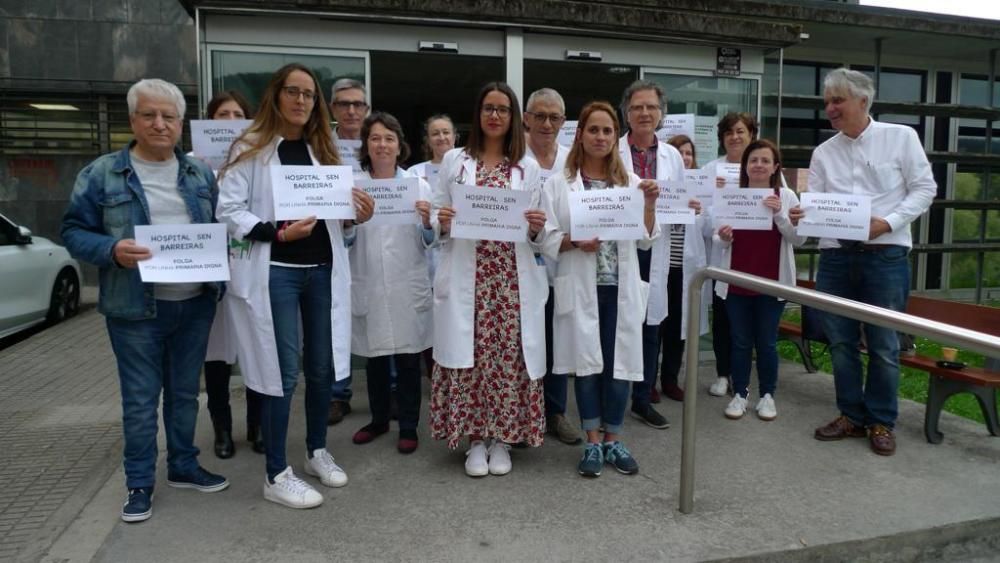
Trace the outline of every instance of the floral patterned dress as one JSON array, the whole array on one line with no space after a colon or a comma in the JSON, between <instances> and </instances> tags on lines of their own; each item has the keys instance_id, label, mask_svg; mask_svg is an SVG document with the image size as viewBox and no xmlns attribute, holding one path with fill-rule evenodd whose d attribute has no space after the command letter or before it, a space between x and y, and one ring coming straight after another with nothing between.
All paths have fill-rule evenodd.
<instances>
[{"instance_id":1,"label":"floral patterned dress","mask_svg":"<svg viewBox=\"0 0 1000 563\"><path fill-rule=\"evenodd\" d=\"M514 243L479 240L476 247L474 338L474 368L452 369L436 365L434 369L430 405L430 428L434 439L447 439L449 448L456 448L462 439L471 436L480 436L485 439L495 438L507 443L525 443L530 446L542 445L545 428L542 380L530 380L527 373L521 341L519 286ZM506 160L487 171L481 162L477 163L476 184L487 189L510 189L511 165Z\"/></svg>"}]
</instances>

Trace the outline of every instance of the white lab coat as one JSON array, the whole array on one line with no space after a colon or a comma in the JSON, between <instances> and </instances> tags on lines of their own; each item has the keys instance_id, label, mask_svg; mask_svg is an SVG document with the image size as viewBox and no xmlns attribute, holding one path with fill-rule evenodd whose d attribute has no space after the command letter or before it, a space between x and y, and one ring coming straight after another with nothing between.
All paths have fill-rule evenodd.
<instances>
[{"instance_id":1,"label":"white lab coat","mask_svg":"<svg viewBox=\"0 0 1000 563\"><path fill-rule=\"evenodd\" d=\"M437 266L440 261L440 250L437 245L433 245L426 248L424 252L426 256L429 275L429 278L432 282L436 273ZM417 164L406 170L407 175L420 178L426 182L430 186L436 183L436 177L428 178L427 169L427 165L433 165L432 161L428 160Z\"/></svg>"},{"instance_id":2,"label":"white lab coat","mask_svg":"<svg viewBox=\"0 0 1000 563\"><path fill-rule=\"evenodd\" d=\"M800 204L794 191L786 187L781 187L780 194L782 206L780 211L774 214L773 220L782 236L779 258L779 282L787 286L796 286L796 270L793 247L802 245L808 238L796 234L796 228L792 225L788 216L788 210ZM719 246L722 250L720 268L731 269L732 251L732 242L723 241L718 235L718 227L713 237L713 244ZM728 292L728 282L716 282L715 292L721 299L726 299Z\"/></svg>"},{"instance_id":3,"label":"white lab coat","mask_svg":"<svg viewBox=\"0 0 1000 563\"><path fill-rule=\"evenodd\" d=\"M669 226L663 226L663 233L656 239L652 248L649 281L649 296L645 322L651 325L658 325L667 317L668 309L669 249L670 245ZM682 339L686 338L686 329L688 306L688 293L689 283L694 273L705 267L707 259L704 238L710 232L708 224L700 214L694 225L690 225L685 230L683 265L682 315L681 330ZM657 151L656 180L684 181L684 166L683 159L677 149L660 140ZM633 170L633 163L627 133L619 141L619 151L623 162L629 172ZM707 311L709 292L703 291L702 310L699 334L705 334L708 330L708 318Z\"/></svg>"},{"instance_id":4,"label":"white lab coat","mask_svg":"<svg viewBox=\"0 0 1000 563\"><path fill-rule=\"evenodd\" d=\"M432 224L440 245L441 259L434 281L434 359L443 367L455 369L474 368L474 320L476 256L476 240L454 239L447 235L441 236L436 210L452 204L452 186L457 183L475 185L477 162L461 149L452 149L444 157L438 179L433 188ZM545 323L544 309L548 296L548 286L544 266L536 263L535 252L541 252L545 239L553 230L549 222L535 240L515 243L516 262L518 275L521 329L521 346L529 377L535 380L545 375L546 351L544 331ZM537 163L531 159L522 159L511 171L511 189L531 191L531 208L549 208L548 199L542 194Z\"/></svg>"},{"instance_id":5,"label":"white lab coat","mask_svg":"<svg viewBox=\"0 0 1000 563\"><path fill-rule=\"evenodd\" d=\"M553 373L565 374L574 373L579 377L602 373L604 368L599 331L599 321L597 301L596 254L574 248L560 253L554 285L553 346ZM642 326L645 315L649 284L641 280L636 248L649 249L660 234L659 224L654 224L652 235L644 230L645 238L637 241L618 241L618 295L613 374L614 379L633 381L643 381ZM563 173L554 175L545 183L546 196L552 201L553 215L551 222L556 231L545 242L548 253L558 249L564 236L570 232L569 192L585 190L579 171L574 180L569 182ZM640 178L630 172L628 187L638 189Z\"/></svg>"},{"instance_id":6,"label":"white lab coat","mask_svg":"<svg viewBox=\"0 0 1000 563\"><path fill-rule=\"evenodd\" d=\"M234 267L227 291L230 327L235 330L242 373L247 387L264 394L282 397L283 391L275 340L269 293L270 243L254 241L250 253L249 266L245 272ZM277 147L283 139L278 137L254 158L229 168L221 179L219 200L216 213L218 220L226 224L231 237L242 240L259 222L274 222L274 205L269 166L280 165ZM336 379L340 380L350 376L351 309L349 260L343 237L344 231L341 220L326 220L333 257L331 284L332 301L331 314L333 359ZM314 164L318 163L310 147L310 155Z\"/></svg>"},{"instance_id":7,"label":"white lab coat","mask_svg":"<svg viewBox=\"0 0 1000 563\"><path fill-rule=\"evenodd\" d=\"M540 182L544 185L547 180L554 175L558 175L563 173L565 168L567 158L569 154L569 149L562 145L557 144L556 154L554 159L552 168L548 169L542 168L539 163L540 175ZM546 272L549 285L553 286L556 273L556 260L549 258L545 258ZM526 157L537 160L531 148L526 143Z\"/></svg>"},{"instance_id":8,"label":"white lab coat","mask_svg":"<svg viewBox=\"0 0 1000 563\"><path fill-rule=\"evenodd\" d=\"M424 242L422 237L419 217L415 211L413 225L357 226L355 242L349 250L351 270L352 353L365 357L377 357L395 354L409 354L421 352L431 346L432 328L432 293ZM430 201L430 187L420 178L420 200ZM355 175L355 179L369 179L369 174ZM401 168L396 177L405 174Z\"/></svg>"}]
</instances>

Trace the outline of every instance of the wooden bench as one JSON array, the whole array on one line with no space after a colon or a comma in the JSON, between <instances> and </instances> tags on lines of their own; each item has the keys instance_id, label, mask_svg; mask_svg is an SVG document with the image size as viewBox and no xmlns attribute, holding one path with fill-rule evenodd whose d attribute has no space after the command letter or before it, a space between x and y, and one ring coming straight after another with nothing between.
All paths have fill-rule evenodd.
<instances>
[{"instance_id":1,"label":"wooden bench","mask_svg":"<svg viewBox=\"0 0 1000 563\"><path fill-rule=\"evenodd\" d=\"M943 440L943 435L938 429L941 410L948 398L957 393L966 392L973 394L981 407L988 431L994 436L1000 435L1000 425L998 421L997 398L1000 393L1000 372L996 366L997 360L987 359L987 368L967 366L963 369L944 368L937 365L938 358L919 355L900 354L900 364L927 372L929 376L928 395L925 412L924 429L927 440L931 443L938 444ZM988 307L911 295L908 300L906 313L928 319L1000 337L1000 308ZM818 323L819 312L803 307L803 323L782 320L779 326L779 338L791 341L799 351L805 368L811 373L817 372L811 351L810 342L827 342ZM816 283L799 279L799 287L814 289Z\"/></svg>"}]
</instances>

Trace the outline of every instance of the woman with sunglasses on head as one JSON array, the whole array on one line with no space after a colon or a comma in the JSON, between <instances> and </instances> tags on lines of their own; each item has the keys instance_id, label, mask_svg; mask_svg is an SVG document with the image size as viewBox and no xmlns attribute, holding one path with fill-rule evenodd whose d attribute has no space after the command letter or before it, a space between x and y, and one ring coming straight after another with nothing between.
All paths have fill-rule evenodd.
<instances>
[{"instance_id":1,"label":"woman with sunglasses on head","mask_svg":"<svg viewBox=\"0 0 1000 563\"><path fill-rule=\"evenodd\" d=\"M803 244L807 238L797 234L788 216L789 209L800 205L795 192L781 184L781 154L775 143L762 139L749 143L742 156L740 187L767 188L774 192L762 202L772 213L773 219L770 230L750 230L734 229L728 225L717 225L715 239L722 249L721 267L775 280L787 286L796 286L796 273L793 247ZM760 419L770 421L778 416L774 401L778 368L776 344L780 319L784 306L784 300L718 281L715 292L725 303L732 331L732 374L733 398L725 409L725 416L731 419L740 419L747 409L750 375L755 351L759 386L759 399L755 409Z\"/></svg>"},{"instance_id":2,"label":"woman with sunglasses on head","mask_svg":"<svg viewBox=\"0 0 1000 563\"><path fill-rule=\"evenodd\" d=\"M368 443L389 430L390 410L390 362L394 363L397 376L397 391L399 407L399 428L398 451L405 454L414 452L418 445L417 429L421 397L420 354L431 346L432 326L432 296L425 249L434 242L434 232L430 225L430 191L426 182L421 179L412 225L366 225L358 228L356 240L350 251L352 279L352 353L367 358L367 385L372 421L354 434L353 441L357 444ZM410 154L398 119L387 113L375 112L364 120L361 130L360 164L370 179L381 180L407 177L406 172L399 166Z\"/></svg>"},{"instance_id":3,"label":"woman with sunglasses on head","mask_svg":"<svg viewBox=\"0 0 1000 563\"><path fill-rule=\"evenodd\" d=\"M541 378L545 372L544 307L548 291L545 269L535 261L548 232L537 163L524 157L524 134L517 97L506 83L491 82L478 95L468 146L447 152L433 192L432 224L441 244L441 261L435 278L434 315L434 369L430 407L432 435L455 449L464 438L470 440L464 469L469 476L502 475L512 470L508 445L521 442L534 447L542 444L545 427ZM530 206L524 214L528 233L521 243L452 238L451 231L456 214L453 205L453 191L457 185L475 186L486 192L520 190L530 193Z\"/></svg>"},{"instance_id":4,"label":"woman with sunglasses on head","mask_svg":"<svg viewBox=\"0 0 1000 563\"><path fill-rule=\"evenodd\" d=\"M275 72L263 93L260 110L251 127L234 143L228 163L221 172L220 195L217 214L233 238L249 242L247 266L234 267L228 289L235 302L231 308L238 338L241 369L248 386L266 395L263 402L262 422L266 453L266 477L263 490L265 499L294 508L308 508L320 505L324 496L295 474L286 460L286 442L291 402L299 375L300 339L305 380L306 442L305 471L330 487L346 486L347 476L326 449L327 414L334 371L340 380L350 373L350 268L345 240L353 238L356 224L370 219L375 204L370 196L356 188L352 192L357 220L319 220L312 216L293 221L275 221L270 167L281 165L335 165L340 163L331 132L328 113L316 77L309 68L293 62Z\"/></svg>"},{"instance_id":5,"label":"woman with sunglasses on head","mask_svg":"<svg viewBox=\"0 0 1000 563\"><path fill-rule=\"evenodd\" d=\"M214 430L214 452L217 457L225 459L235 456L235 446L232 436L232 414L229 389L232 367L236 363L237 355L232 328L228 326L225 310L225 296L219 304L209 337L204 369L207 404ZM216 93L207 105L206 118L214 120L234 120L253 119L250 103L238 91L230 90ZM247 439L256 453L264 453L264 448L260 425L260 415L262 396L254 390L246 388L246 417Z\"/></svg>"},{"instance_id":6,"label":"woman with sunglasses on head","mask_svg":"<svg viewBox=\"0 0 1000 563\"><path fill-rule=\"evenodd\" d=\"M654 180L642 180L626 168L619 155L620 126L613 107L605 102L593 102L584 107L580 115L574 143L569 153L564 171L551 177L545 184L545 192L552 201L554 234L545 243L560 252L555 280L553 373L575 373L575 395L587 443L577 471L585 477L598 477L606 462L623 474L637 474L639 465L620 439L629 397L630 381L644 381L642 327L646 312L647 284L641 280L636 249L649 249L661 232L654 213L659 190ZM569 192L627 188L641 190L644 198L644 238L637 240L603 240L573 241L571 237Z\"/></svg>"}]
</instances>

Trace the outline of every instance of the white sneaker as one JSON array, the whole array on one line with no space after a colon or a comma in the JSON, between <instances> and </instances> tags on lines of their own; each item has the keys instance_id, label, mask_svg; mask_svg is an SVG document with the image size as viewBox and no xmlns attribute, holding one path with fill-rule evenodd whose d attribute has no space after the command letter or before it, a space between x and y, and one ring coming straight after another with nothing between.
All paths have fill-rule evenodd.
<instances>
[{"instance_id":1,"label":"white sneaker","mask_svg":"<svg viewBox=\"0 0 1000 563\"><path fill-rule=\"evenodd\" d=\"M306 473L319 478L322 484L328 487L344 487L348 482L348 477L344 471L336 464L332 455L325 448L314 450L312 459L307 456L304 467Z\"/></svg>"},{"instance_id":2,"label":"white sneaker","mask_svg":"<svg viewBox=\"0 0 1000 563\"><path fill-rule=\"evenodd\" d=\"M291 467L287 468L276 476L272 485L265 477L264 494L265 499L291 508L302 509L311 508L321 505L324 499L322 495L307 483L294 474Z\"/></svg>"},{"instance_id":3,"label":"white sneaker","mask_svg":"<svg viewBox=\"0 0 1000 563\"><path fill-rule=\"evenodd\" d=\"M710 386L709 390L709 394L713 396L719 397L724 396L727 394L729 383L728 377L717 377L717 380Z\"/></svg>"},{"instance_id":4,"label":"white sneaker","mask_svg":"<svg viewBox=\"0 0 1000 563\"><path fill-rule=\"evenodd\" d=\"M479 477L486 476L490 470L487 460L487 449L482 439L471 442L469 451L466 453L465 470L468 476L473 477Z\"/></svg>"},{"instance_id":5,"label":"white sneaker","mask_svg":"<svg viewBox=\"0 0 1000 563\"><path fill-rule=\"evenodd\" d=\"M499 476L504 475L510 472L512 468L512 464L509 452L510 446L498 440L493 442L488 451L488 468L490 474Z\"/></svg>"},{"instance_id":6,"label":"white sneaker","mask_svg":"<svg viewBox=\"0 0 1000 563\"><path fill-rule=\"evenodd\" d=\"M761 397L756 406L757 415L762 420L769 421L774 420L777 416L776 408L774 400L771 394L767 393Z\"/></svg>"},{"instance_id":7,"label":"white sneaker","mask_svg":"<svg viewBox=\"0 0 1000 563\"><path fill-rule=\"evenodd\" d=\"M725 416L730 419L738 419L744 416L748 402L746 398L742 397L738 394L736 394L725 409Z\"/></svg>"}]
</instances>

